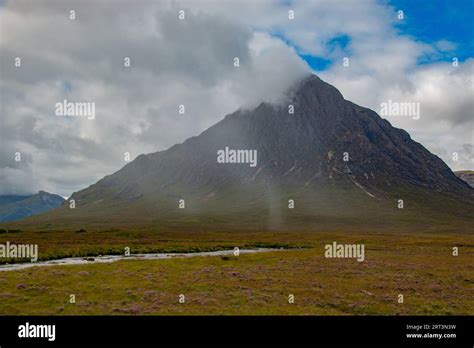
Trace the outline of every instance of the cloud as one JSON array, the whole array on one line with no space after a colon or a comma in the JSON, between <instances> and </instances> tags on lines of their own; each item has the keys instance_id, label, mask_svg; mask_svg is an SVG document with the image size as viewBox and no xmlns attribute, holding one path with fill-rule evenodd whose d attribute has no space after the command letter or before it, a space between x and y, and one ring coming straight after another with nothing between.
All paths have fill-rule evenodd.
<instances>
[{"instance_id":1,"label":"cloud","mask_svg":"<svg viewBox=\"0 0 474 348\"><path fill-rule=\"evenodd\" d=\"M436 48L441 51L451 51L455 50L458 46L457 44L448 40L440 40L435 43Z\"/></svg>"},{"instance_id":2,"label":"cloud","mask_svg":"<svg viewBox=\"0 0 474 348\"><path fill-rule=\"evenodd\" d=\"M158 151L196 135L240 107L251 106L263 101L277 101L288 87L309 72L308 67L294 50L266 33L253 31L247 26L233 19L231 15L223 16L213 12L186 8L185 21L178 18L180 7L174 2L138 2L131 7L129 1L116 1L112 7L108 1L95 1L92 12L90 3L77 1L41 1L33 2L15 1L0 10L3 36L1 42L3 75L0 90L2 97L2 140L1 161L2 186L0 194L34 192L42 188L66 196L121 168L125 163L125 152L130 153L132 159L141 153ZM54 114L55 104L64 100L95 102L97 119L59 117ZM32 161L12 170L14 154L17 150ZM21 67L13 67L15 57L21 57ZM130 57L131 67L124 67L124 57ZM71 8L75 11L76 20L68 19ZM234 57L239 57L240 67L234 67ZM185 106L185 114L178 114L180 104Z\"/></svg>"},{"instance_id":3,"label":"cloud","mask_svg":"<svg viewBox=\"0 0 474 348\"><path fill-rule=\"evenodd\" d=\"M341 63L322 73L322 77L339 88L346 98L360 105L368 107L380 114L382 103L386 103L390 100L397 103L409 102L420 103L420 118L401 116L384 116L396 127L406 129L413 139L421 143L429 150L440 157L454 170L470 169L474 167L472 159L466 152L465 144L473 144L474 126L473 109L474 111L474 59L470 59L456 66L448 62L417 66L416 58L432 48L419 47L416 51L408 49L415 43L407 43L405 49L393 50L391 55L387 55L382 52L369 53L362 51L350 58L350 67L343 67ZM405 43L399 42L400 48ZM453 154L458 153L457 160Z\"/></svg>"},{"instance_id":4,"label":"cloud","mask_svg":"<svg viewBox=\"0 0 474 348\"><path fill-rule=\"evenodd\" d=\"M67 196L125 165L124 153L129 152L133 158L140 154L162 150L199 133L240 107L250 107L263 100L274 102L280 99L285 90L310 70L300 55L309 54L331 60L333 64L319 75L342 91L345 98L378 111L381 102L388 100L420 102L422 115L419 120L388 117L394 125L406 129L413 137L456 169L472 168L472 108L473 64L471 59L455 68L447 63L419 65L419 58L449 53L457 45L445 39L429 45L401 35L397 29L396 9L374 0L350 2L318 1L234 1L206 0L153 2L140 0L95 1L32 1L15 0L0 8L1 37L0 47L2 51L0 93L2 100L0 167L1 193L31 193L41 189ZM59 117L54 114L54 104L65 99L72 101L90 101L96 104L96 119ZM14 154L21 151L24 162L14 163ZM13 67L14 57L21 57L22 68ZM350 57L350 67L342 67L343 57ZM460 152L459 161L452 161L452 152ZM130 57L131 67L124 67L124 57ZM185 21L178 18L179 10L185 10ZM288 10L294 10L295 20L288 19ZM76 20L69 19L70 10L75 10ZM233 66L235 56L240 59L240 67ZM179 105L185 105L185 114L179 114ZM344 38L344 45L336 38Z\"/></svg>"}]
</instances>

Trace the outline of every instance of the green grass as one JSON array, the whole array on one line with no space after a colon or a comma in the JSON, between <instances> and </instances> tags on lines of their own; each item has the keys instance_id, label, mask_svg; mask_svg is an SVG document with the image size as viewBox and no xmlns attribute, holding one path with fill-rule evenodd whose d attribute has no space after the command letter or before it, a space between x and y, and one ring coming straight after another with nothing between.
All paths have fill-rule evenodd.
<instances>
[{"instance_id":1,"label":"green grass","mask_svg":"<svg viewBox=\"0 0 474 348\"><path fill-rule=\"evenodd\" d=\"M345 315L405 314L422 315L474 314L474 299L472 295L474 284L474 236L469 234L357 233L288 233L270 232L248 233L157 233L152 237L149 232L139 232L130 243L155 248L208 248L253 245L275 245L306 246L310 249L280 251L256 254L244 254L237 257L198 257L194 258L146 261L124 261L108 264L42 267L0 273L0 315L34 314L39 315L84 315L88 314L203 315L284 315L288 314ZM63 238L47 250L58 252L64 246L84 245L84 240L89 240L88 245L120 245L130 237L121 230L95 234L64 232ZM335 241L342 243L364 243L366 260L360 263L353 259L328 259L324 257L324 245ZM38 239L52 240L51 232L38 233ZM186 294L186 304L178 303L178 294ZM452 256L452 246L459 246L459 257ZM76 294L76 304L69 304L69 294ZM288 294L295 294L295 304L288 304ZM397 303L398 294L404 294L404 304ZM15 233L15 239L23 233Z\"/></svg>"},{"instance_id":2,"label":"green grass","mask_svg":"<svg viewBox=\"0 0 474 348\"><path fill-rule=\"evenodd\" d=\"M0 229L14 229L44 231L100 231L113 229L118 226L127 233L133 234L137 230L146 230L154 232L179 231L189 232L256 231L328 232L350 231L363 232L383 231L422 232L451 232L455 233L472 231L474 206L474 197L461 197L424 188L404 186L393 187L387 192L377 192L367 188L377 196L369 197L364 191L352 184L333 182L329 182L325 185L302 187L247 185L219 189L213 197L205 190L197 192L183 188L176 188L170 193L133 200L107 199L107 195L102 199L89 197L77 204L75 209L70 209L67 204L58 209L18 221L0 224ZM186 197L186 209L179 209L177 202L180 192L190 192ZM295 209L288 209L288 199L295 199ZM398 199L403 199L405 208L397 209Z\"/></svg>"},{"instance_id":3,"label":"green grass","mask_svg":"<svg viewBox=\"0 0 474 348\"><path fill-rule=\"evenodd\" d=\"M12 234L8 233L0 234L0 245L7 242L19 244L38 244L39 260L48 260L69 257L76 257L106 255L123 255L127 246L132 254L157 252L168 253L202 252L232 249L238 247L247 249L258 248L302 248L311 246L307 239L297 240L292 241L292 234L256 232L243 233L231 232L181 232L175 231L159 232L148 229L131 231L113 230L84 232L78 233L74 231L23 231ZM20 259L0 259L0 264L24 261Z\"/></svg>"}]
</instances>

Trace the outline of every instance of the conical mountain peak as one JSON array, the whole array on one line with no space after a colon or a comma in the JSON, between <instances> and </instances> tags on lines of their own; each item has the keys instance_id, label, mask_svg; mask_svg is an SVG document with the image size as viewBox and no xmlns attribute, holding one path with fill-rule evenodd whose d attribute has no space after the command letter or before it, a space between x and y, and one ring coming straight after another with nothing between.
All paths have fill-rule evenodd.
<instances>
[{"instance_id":1,"label":"conical mountain peak","mask_svg":"<svg viewBox=\"0 0 474 348\"><path fill-rule=\"evenodd\" d=\"M312 74L297 83L295 97L306 97L310 96L314 98L319 96L318 100L323 100L328 101L328 97L330 99L344 99L342 95L337 88L330 84L324 81L315 74Z\"/></svg>"},{"instance_id":2,"label":"conical mountain peak","mask_svg":"<svg viewBox=\"0 0 474 348\"><path fill-rule=\"evenodd\" d=\"M297 197L308 206L307 214L333 214L343 208L358 214L384 206L391 207L400 189L415 192L412 204L424 197L436 194L448 196L455 194L457 199L472 203L474 190L454 175L445 163L409 137L407 132L393 127L374 112L345 100L338 90L315 75L311 75L299 82L288 96L288 105L272 105L263 103L252 110L238 110L199 135L167 150L139 157L114 174L108 176L86 189L72 195L76 202L77 211L87 211L100 221L101 211L121 214L135 206L147 205L145 210L164 217L176 213L176 200L186 199L191 202L186 211L205 214L226 214L247 209L264 212L291 197ZM76 213L61 208L63 214L73 217Z\"/></svg>"}]
</instances>

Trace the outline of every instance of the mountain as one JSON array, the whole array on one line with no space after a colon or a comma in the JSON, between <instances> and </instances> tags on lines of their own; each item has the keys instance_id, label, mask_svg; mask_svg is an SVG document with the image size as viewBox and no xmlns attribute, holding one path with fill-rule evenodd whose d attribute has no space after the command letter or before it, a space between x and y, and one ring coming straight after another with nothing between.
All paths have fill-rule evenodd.
<instances>
[{"instance_id":1,"label":"mountain","mask_svg":"<svg viewBox=\"0 0 474 348\"><path fill-rule=\"evenodd\" d=\"M26 217L42 213L59 207L65 200L60 196L42 191L40 191L36 194L23 196L13 195L6 195L0 196L0 222L14 221L22 219Z\"/></svg>"},{"instance_id":2,"label":"mountain","mask_svg":"<svg viewBox=\"0 0 474 348\"><path fill-rule=\"evenodd\" d=\"M470 170L465 170L463 171L457 171L453 173L472 187L474 187L474 171Z\"/></svg>"},{"instance_id":3,"label":"mountain","mask_svg":"<svg viewBox=\"0 0 474 348\"><path fill-rule=\"evenodd\" d=\"M11 203L17 202L23 200L32 196L33 195L0 195L0 206L5 205Z\"/></svg>"},{"instance_id":4,"label":"mountain","mask_svg":"<svg viewBox=\"0 0 474 348\"><path fill-rule=\"evenodd\" d=\"M72 195L75 205L73 210L66 204L50 213L29 221L40 225L47 222L49 227L59 224L80 226L87 224L99 228L104 226L133 224L163 227L187 225L191 229L221 228L276 229L280 230L303 229L319 230L328 229L372 229L398 227L446 228L454 221L472 223L474 190L456 176L442 160L414 141L406 131L394 127L371 110L345 100L338 90L315 75L311 75L294 86L280 104L263 103L251 110L239 109L202 133L164 151L139 156L120 170L89 187ZM218 163L226 157L218 155L228 150L251 150L246 155L251 156L256 149L256 163ZM181 209L178 202L184 200L185 208ZM295 207L290 209L291 199Z\"/></svg>"}]
</instances>

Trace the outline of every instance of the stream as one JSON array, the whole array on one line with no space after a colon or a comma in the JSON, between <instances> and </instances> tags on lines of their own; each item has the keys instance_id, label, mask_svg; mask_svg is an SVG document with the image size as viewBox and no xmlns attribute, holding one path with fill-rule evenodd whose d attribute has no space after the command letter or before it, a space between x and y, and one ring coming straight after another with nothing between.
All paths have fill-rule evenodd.
<instances>
[{"instance_id":1,"label":"stream","mask_svg":"<svg viewBox=\"0 0 474 348\"><path fill-rule=\"evenodd\" d=\"M99 263L109 263L124 260L156 260L178 258L184 258L208 256L233 256L235 250L223 250L207 252L183 253L155 253L133 254L129 256L121 255L91 256L92 257L75 257L51 260L25 263L17 263L0 265L0 271L8 271L19 270L34 267L65 265L79 265ZM245 254L265 252L275 251L279 251L283 249L267 248L258 248L256 249L240 249L238 254Z\"/></svg>"}]
</instances>

